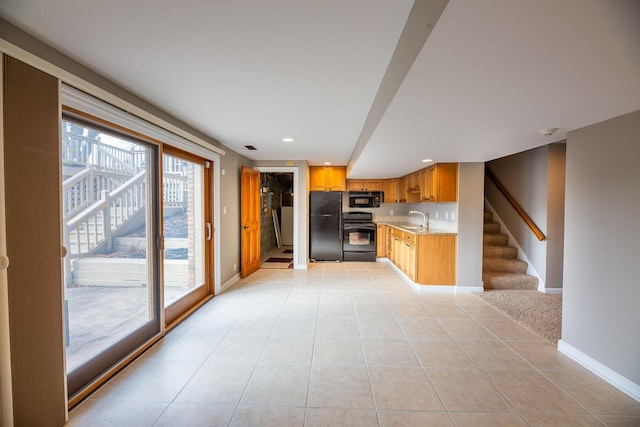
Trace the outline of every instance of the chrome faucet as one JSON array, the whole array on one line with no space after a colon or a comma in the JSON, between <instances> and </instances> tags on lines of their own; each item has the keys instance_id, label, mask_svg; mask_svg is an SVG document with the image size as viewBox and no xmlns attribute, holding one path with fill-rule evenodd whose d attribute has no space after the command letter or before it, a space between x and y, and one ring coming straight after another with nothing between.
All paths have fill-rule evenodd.
<instances>
[{"instance_id":1,"label":"chrome faucet","mask_svg":"<svg viewBox=\"0 0 640 427\"><path fill-rule=\"evenodd\" d=\"M423 219L422 223L419 225L423 228L429 229L429 213L426 213L426 214L419 211L411 211L410 210L409 215L414 214L418 214L422 215Z\"/></svg>"}]
</instances>

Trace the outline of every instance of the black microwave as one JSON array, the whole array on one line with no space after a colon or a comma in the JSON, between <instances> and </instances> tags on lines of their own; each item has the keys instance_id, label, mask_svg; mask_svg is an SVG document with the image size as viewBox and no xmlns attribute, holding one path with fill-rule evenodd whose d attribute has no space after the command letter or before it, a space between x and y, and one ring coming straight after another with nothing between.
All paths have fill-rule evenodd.
<instances>
[{"instance_id":1,"label":"black microwave","mask_svg":"<svg viewBox=\"0 0 640 427\"><path fill-rule=\"evenodd\" d=\"M348 194L349 203L349 207L368 208L372 208L379 207L383 197L383 192L377 191L369 192L365 192L349 191Z\"/></svg>"}]
</instances>

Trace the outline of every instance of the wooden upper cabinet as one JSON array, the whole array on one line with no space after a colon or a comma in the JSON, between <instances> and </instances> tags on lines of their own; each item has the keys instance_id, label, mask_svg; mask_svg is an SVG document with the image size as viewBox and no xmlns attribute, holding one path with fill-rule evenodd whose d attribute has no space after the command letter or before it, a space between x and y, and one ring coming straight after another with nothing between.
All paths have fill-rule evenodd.
<instances>
[{"instance_id":1,"label":"wooden upper cabinet","mask_svg":"<svg viewBox=\"0 0 640 427\"><path fill-rule=\"evenodd\" d=\"M406 201L410 203L421 202L421 192L420 171L407 175L406 180L407 189L406 192Z\"/></svg>"},{"instance_id":2,"label":"wooden upper cabinet","mask_svg":"<svg viewBox=\"0 0 640 427\"><path fill-rule=\"evenodd\" d=\"M398 187L399 181L396 177L391 179L386 179L383 181L384 203L395 203L399 202L398 195Z\"/></svg>"},{"instance_id":3,"label":"wooden upper cabinet","mask_svg":"<svg viewBox=\"0 0 640 427\"><path fill-rule=\"evenodd\" d=\"M348 179L347 182L347 191L383 191L383 180L367 179Z\"/></svg>"},{"instance_id":4,"label":"wooden upper cabinet","mask_svg":"<svg viewBox=\"0 0 640 427\"><path fill-rule=\"evenodd\" d=\"M310 166L310 191L346 191L346 166Z\"/></svg>"},{"instance_id":5,"label":"wooden upper cabinet","mask_svg":"<svg viewBox=\"0 0 640 427\"><path fill-rule=\"evenodd\" d=\"M453 202L457 201L458 174L458 163L439 163L423 170L421 177L421 201L440 202Z\"/></svg>"},{"instance_id":6,"label":"wooden upper cabinet","mask_svg":"<svg viewBox=\"0 0 640 427\"><path fill-rule=\"evenodd\" d=\"M458 163L439 163L398 178L394 178L381 180L377 179L352 179L346 180L346 191L384 191L384 203L398 203L407 202L411 203L424 202L456 202L458 185ZM311 190L328 191L324 175L316 180L314 178L314 169L332 169L324 167L311 167ZM346 176L346 168L342 167L343 172ZM345 191L343 190L330 190L334 191Z\"/></svg>"},{"instance_id":7,"label":"wooden upper cabinet","mask_svg":"<svg viewBox=\"0 0 640 427\"><path fill-rule=\"evenodd\" d=\"M407 191L410 192L415 192L419 193L420 191L421 184L420 179L420 171L417 171L407 176L407 184L408 188Z\"/></svg>"},{"instance_id":8,"label":"wooden upper cabinet","mask_svg":"<svg viewBox=\"0 0 640 427\"><path fill-rule=\"evenodd\" d=\"M402 178L398 178L398 202L407 202L407 181L406 177L400 177Z\"/></svg>"}]
</instances>

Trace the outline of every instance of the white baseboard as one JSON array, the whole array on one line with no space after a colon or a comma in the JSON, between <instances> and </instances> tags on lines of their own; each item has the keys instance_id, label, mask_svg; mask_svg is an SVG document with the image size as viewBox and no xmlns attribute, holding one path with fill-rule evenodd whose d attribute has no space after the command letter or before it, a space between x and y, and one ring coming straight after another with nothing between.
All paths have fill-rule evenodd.
<instances>
[{"instance_id":1,"label":"white baseboard","mask_svg":"<svg viewBox=\"0 0 640 427\"><path fill-rule=\"evenodd\" d=\"M294 264L294 269L299 270L304 270L308 269L308 268L307 264L296 264L295 266Z\"/></svg>"},{"instance_id":2,"label":"white baseboard","mask_svg":"<svg viewBox=\"0 0 640 427\"><path fill-rule=\"evenodd\" d=\"M459 293L480 293L484 292L484 287L482 286L456 286L456 292Z\"/></svg>"},{"instance_id":3,"label":"white baseboard","mask_svg":"<svg viewBox=\"0 0 640 427\"><path fill-rule=\"evenodd\" d=\"M454 293L460 293L483 292L484 288L481 286L467 286L445 285L422 285L411 281L405 273L401 270L386 257L379 257L376 261L389 263L401 276L405 282L413 286L417 290L424 292Z\"/></svg>"},{"instance_id":4,"label":"white baseboard","mask_svg":"<svg viewBox=\"0 0 640 427\"><path fill-rule=\"evenodd\" d=\"M563 288L546 288L542 290L543 293L554 294L562 294L563 292Z\"/></svg>"},{"instance_id":5,"label":"white baseboard","mask_svg":"<svg viewBox=\"0 0 640 427\"><path fill-rule=\"evenodd\" d=\"M221 285L219 292L219 293L223 293L240 279L240 275L238 272L237 274L231 277L231 278Z\"/></svg>"},{"instance_id":6,"label":"white baseboard","mask_svg":"<svg viewBox=\"0 0 640 427\"><path fill-rule=\"evenodd\" d=\"M606 381L640 403L640 386L632 381L621 375L579 350L562 340L558 340L557 350L566 355Z\"/></svg>"}]
</instances>

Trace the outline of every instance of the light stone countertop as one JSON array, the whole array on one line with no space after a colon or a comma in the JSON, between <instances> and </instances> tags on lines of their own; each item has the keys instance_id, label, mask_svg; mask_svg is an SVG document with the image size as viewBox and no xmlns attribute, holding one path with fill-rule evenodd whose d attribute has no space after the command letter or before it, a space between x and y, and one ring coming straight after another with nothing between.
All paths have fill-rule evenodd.
<instances>
[{"instance_id":1,"label":"light stone countertop","mask_svg":"<svg viewBox=\"0 0 640 427\"><path fill-rule=\"evenodd\" d=\"M457 235L457 233L451 231L445 230L430 226L428 230L422 228L414 223L404 222L399 222L377 221L376 224L384 224L398 229L403 231L418 235Z\"/></svg>"}]
</instances>

